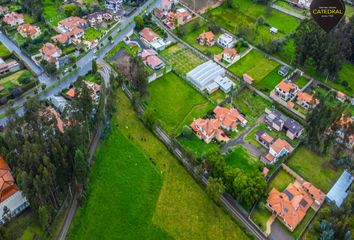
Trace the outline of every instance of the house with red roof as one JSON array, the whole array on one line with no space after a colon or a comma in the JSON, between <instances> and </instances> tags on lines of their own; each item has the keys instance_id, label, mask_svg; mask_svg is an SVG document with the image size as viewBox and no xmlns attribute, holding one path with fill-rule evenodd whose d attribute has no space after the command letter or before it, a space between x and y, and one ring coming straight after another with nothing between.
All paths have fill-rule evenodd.
<instances>
[{"instance_id":1,"label":"house with red roof","mask_svg":"<svg viewBox=\"0 0 354 240\"><path fill-rule=\"evenodd\" d=\"M8 14L8 8L3 6L0 6L0 16L4 16L4 15Z\"/></svg>"},{"instance_id":2,"label":"house with red roof","mask_svg":"<svg viewBox=\"0 0 354 240\"><path fill-rule=\"evenodd\" d=\"M285 101L291 100L291 99L295 97L299 90L299 88L297 85L290 81L286 80L282 80L275 88L273 91L274 95L278 97Z\"/></svg>"},{"instance_id":3,"label":"house with red roof","mask_svg":"<svg viewBox=\"0 0 354 240\"><path fill-rule=\"evenodd\" d=\"M144 44L148 47L150 47L157 51L162 50L166 47L166 44L162 38L150 28L146 27L140 31L139 34L140 37Z\"/></svg>"},{"instance_id":4,"label":"house with red roof","mask_svg":"<svg viewBox=\"0 0 354 240\"><path fill-rule=\"evenodd\" d=\"M138 55L142 60L145 64L151 68L156 71L164 67L165 65L163 61L157 56L157 52L152 49L143 49L142 51L138 53Z\"/></svg>"},{"instance_id":5,"label":"house with red roof","mask_svg":"<svg viewBox=\"0 0 354 240\"><path fill-rule=\"evenodd\" d=\"M211 46L213 46L215 43L216 42L214 33L210 31L206 32L204 32L199 35L198 39L197 39L200 45Z\"/></svg>"},{"instance_id":6,"label":"house with red roof","mask_svg":"<svg viewBox=\"0 0 354 240\"><path fill-rule=\"evenodd\" d=\"M214 61L219 62L222 60L223 60L228 63L231 64L240 59L240 55L237 54L237 50L234 48L225 48L222 53L218 54L214 56Z\"/></svg>"},{"instance_id":7,"label":"house with red roof","mask_svg":"<svg viewBox=\"0 0 354 240\"><path fill-rule=\"evenodd\" d=\"M71 39L72 38L68 37L68 35L64 33L59 33L61 34L58 34L50 38L56 43L59 43L65 46L71 44L72 42L71 43Z\"/></svg>"},{"instance_id":8,"label":"house with red roof","mask_svg":"<svg viewBox=\"0 0 354 240\"><path fill-rule=\"evenodd\" d=\"M319 103L319 100L314 97L314 96L302 91L300 91L297 93L297 97L296 101L298 105L299 104L302 107L306 109L311 109L315 108Z\"/></svg>"},{"instance_id":9,"label":"house with red roof","mask_svg":"<svg viewBox=\"0 0 354 240\"><path fill-rule=\"evenodd\" d=\"M349 149L353 149L354 147L354 134L349 134L348 132L349 128L353 126L354 124L354 116L346 116L343 114L342 113L341 117L337 123L338 129L336 132L337 137L337 141L341 143L345 143L345 146Z\"/></svg>"},{"instance_id":10,"label":"house with red roof","mask_svg":"<svg viewBox=\"0 0 354 240\"><path fill-rule=\"evenodd\" d=\"M218 120L214 119L203 119L199 118L199 119L194 120L190 126L191 128L196 134L199 138L203 140L207 143L211 143L209 142L221 131L220 128L220 123Z\"/></svg>"},{"instance_id":11,"label":"house with red roof","mask_svg":"<svg viewBox=\"0 0 354 240\"><path fill-rule=\"evenodd\" d=\"M62 52L57 46L52 43L45 43L41 49L40 50L41 55L42 53L42 58L48 62L51 63L55 62L58 69L59 67L58 57L59 58L61 56Z\"/></svg>"},{"instance_id":12,"label":"house with red roof","mask_svg":"<svg viewBox=\"0 0 354 240\"><path fill-rule=\"evenodd\" d=\"M27 208L29 204L23 193L19 190L11 173L11 169L10 168L4 159L0 155L0 224L3 224L5 220L3 214L4 216L4 208L7 207L10 211L12 217L14 217L20 213Z\"/></svg>"},{"instance_id":13,"label":"house with red roof","mask_svg":"<svg viewBox=\"0 0 354 240\"><path fill-rule=\"evenodd\" d=\"M27 38L27 37L33 39L37 38L41 33L41 31L39 27L26 23L17 27L17 30L22 37Z\"/></svg>"},{"instance_id":14,"label":"house with red roof","mask_svg":"<svg viewBox=\"0 0 354 240\"><path fill-rule=\"evenodd\" d=\"M294 149L287 141L282 139L278 138L269 145L269 151L261 156L261 161L265 163L266 164L273 164L277 162L280 158L291 153Z\"/></svg>"},{"instance_id":15,"label":"house with red roof","mask_svg":"<svg viewBox=\"0 0 354 240\"><path fill-rule=\"evenodd\" d=\"M237 109L233 108L228 109L228 108L217 106L213 111L217 120L219 120L221 127L228 131L237 131L237 127L239 124L244 127L247 123L247 120L243 117L245 116L241 115Z\"/></svg>"},{"instance_id":16,"label":"house with red roof","mask_svg":"<svg viewBox=\"0 0 354 240\"><path fill-rule=\"evenodd\" d=\"M11 26L15 26L20 25L24 23L24 18L23 14L21 14L16 12L12 12L8 14L3 18L3 21L7 24Z\"/></svg>"}]
</instances>

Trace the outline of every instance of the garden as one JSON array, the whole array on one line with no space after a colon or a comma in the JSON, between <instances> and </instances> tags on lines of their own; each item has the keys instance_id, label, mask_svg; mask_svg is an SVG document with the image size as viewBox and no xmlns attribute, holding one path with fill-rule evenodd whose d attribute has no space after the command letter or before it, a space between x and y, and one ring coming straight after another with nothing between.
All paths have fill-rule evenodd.
<instances>
[{"instance_id":1,"label":"garden","mask_svg":"<svg viewBox=\"0 0 354 240\"><path fill-rule=\"evenodd\" d=\"M253 92L247 88L240 92L233 98L232 102L245 116L248 121L248 125L250 125L254 124L257 119L265 110L265 108L269 108L271 107L271 103L264 99L260 96L254 92Z\"/></svg>"},{"instance_id":2,"label":"garden","mask_svg":"<svg viewBox=\"0 0 354 240\"><path fill-rule=\"evenodd\" d=\"M92 171L89 192L83 206L76 214L68 236L69 240L75 239L96 238L110 239L120 236L125 239L169 239L173 238L188 239L249 239L238 225L221 209L214 203L164 146L139 120L128 99L120 90L117 101L120 107L113 120L111 136L100 144Z\"/></svg>"},{"instance_id":3,"label":"garden","mask_svg":"<svg viewBox=\"0 0 354 240\"><path fill-rule=\"evenodd\" d=\"M279 74L278 75L278 71L281 66L278 66L272 71L264 78L260 81L255 84L255 87L263 92L268 95L270 94L270 93L275 87L277 85L285 78Z\"/></svg>"},{"instance_id":4,"label":"garden","mask_svg":"<svg viewBox=\"0 0 354 240\"><path fill-rule=\"evenodd\" d=\"M4 58L9 56L11 53L1 42L0 44L0 58Z\"/></svg>"},{"instance_id":5,"label":"garden","mask_svg":"<svg viewBox=\"0 0 354 240\"><path fill-rule=\"evenodd\" d=\"M176 44L160 52L160 54L165 61L171 65L175 71L183 76L184 76L189 72L204 62L205 61L196 55L189 49L180 44Z\"/></svg>"},{"instance_id":6,"label":"garden","mask_svg":"<svg viewBox=\"0 0 354 240\"><path fill-rule=\"evenodd\" d=\"M226 163L230 166L234 167L235 168L242 169L246 171L259 171L259 168L262 164L243 147L240 145L236 145L236 146L231 153L229 153L226 157Z\"/></svg>"},{"instance_id":7,"label":"garden","mask_svg":"<svg viewBox=\"0 0 354 240\"><path fill-rule=\"evenodd\" d=\"M266 58L263 54L256 50L252 50L252 51L235 63L228 68L228 70L240 77L242 78L243 74L246 73L254 79L254 84L256 84L264 78L275 69L280 65L276 62L272 60Z\"/></svg>"},{"instance_id":8,"label":"garden","mask_svg":"<svg viewBox=\"0 0 354 240\"><path fill-rule=\"evenodd\" d=\"M50 0L44 0L43 3L43 12L45 21L53 27L57 27L59 21L65 18L66 17L64 13L61 10L60 12L60 7L63 3L61 1L55 0L54 1Z\"/></svg>"},{"instance_id":9,"label":"garden","mask_svg":"<svg viewBox=\"0 0 354 240\"><path fill-rule=\"evenodd\" d=\"M331 165L330 160L331 156L320 156L303 146L301 146L293 152L287 164L291 168L300 175L307 181L311 182L315 186L319 188L324 192L328 192L339 177L344 169L336 169Z\"/></svg>"},{"instance_id":10,"label":"garden","mask_svg":"<svg viewBox=\"0 0 354 240\"><path fill-rule=\"evenodd\" d=\"M198 118L203 116L214 107L212 103L202 96L198 91L193 88L185 81L174 73L171 72L156 80L149 85L150 95L150 99L147 106L154 114L162 126L170 135L174 133L178 136L184 125L190 125L194 118Z\"/></svg>"}]
</instances>

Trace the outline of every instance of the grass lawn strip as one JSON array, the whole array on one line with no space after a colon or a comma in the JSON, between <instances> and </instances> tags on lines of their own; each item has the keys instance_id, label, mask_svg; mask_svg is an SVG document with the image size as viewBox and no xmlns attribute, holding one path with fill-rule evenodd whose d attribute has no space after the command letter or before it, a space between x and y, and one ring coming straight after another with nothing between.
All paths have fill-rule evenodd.
<instances>
[{"instance_id":1,"label":"grass lawn strip","mask_svg":"<svg viewBox=\"0 0 354 240\"><path fill-rule=\"evenodd\" d=\"M255 81L253 82L256 84L260 81L265 77L277 67L280 65L277 62L270 60L263 56L260 52L256 50L252 50L252 51L235 63L228 68L229 70L241 78L244 73L246 73L252 77Z\"/></svg>"},{"instance_id":2,"label":"grass lawn strip","mask_svg":"<svg viewBox=\"0 0 354 240\"><path fill-rule=\"evenodd\" d=\"M190 86L182 79L172 72L156 80L150 84L150 100L147 107L152 109L160 121L163 128L170 134L176 132L177 136L183 125L190 125L194 118L203 117L209 110L213 109L213 105L197 91ZM163 96L160 95L164 92Z\"/></svg>"},{"instance_id":3,"label":"grass lawn strip","mask_svg":"<svg viewBox=\"0 0 354 240\"><path fill-rule=\"evenodd\" d=\"M128 159L127 165L133 170L147 165L152 166L149 160L156 164L156 168L162 175L163 184L156 204L153 209L152 223L165 234L160 236L146 235L141 238L136 238L137 233L129 231L129 228L139 233L141 226L137 224L127 225L133 213L139 213L139 216L145 215L142 211L150 212L150 209L135 210L134 202L125 203L118 200L113 209L124 208L123 216L116 214L111 210L105 218L105 224L100 224L96 216L85 218L87 214L97 215L101 213L101 208L108 204L105 200L103 204L97 204L90 200L91 193L87 200L99 207L91 208L89 212L77 214L75 222L79 224L79 231L77 226L73 225L71 229L73 238L67 239L84 239L86 230L91 228L106 235L107 232L114 228L113 235L108 236L108 239L122 236L120 230L130 233L132 235L125 235L123 239L159 239L167 235L172 238L179 239L249 239L224 211L217 207L195 181L191 178L183 167L171 155L159 140L145 128L137 117L129 101L123 93L119 91L118 100L119 110L113 125L113 133L119 133L129 143L122 143L132 146L146 156L140 158L148 162L135 165L130 163L137 160ZM110 172L118 177L107 176L108 184L114 181L113 188L108 192L105 183L98 184L102 191L106 191L110 198L114 196L114 201L118 198L126 199L137 191L133 188L141 188L135 185L141 184L140 176L131 183L118 175L126 173L115 165L120 161L126 161L124 154L133 154L124 150L116 151L122 139L115 141L117 135L112 135L107 141L101 145L96 164L101 160L101 164L114 169ZM111 193L119 190L119 184L125 184L126 197ZM106 154L105 151L112 149L116 154ZM146 201L146 199L141 200L133 199L133 201ZM155 188L150 189L151 193L155 192ZM117 222L122 218L125 222ZM122 227L114 227L122 223ZM105 149L108 144L111 149ZM100 174L96 177L106 177ZM125 205L131 206L128 210ZM111 217L109 222L106 217ZM94 164L94 168L100 167ZM106 238L101 234L100 238Z\"/></svg>"},{"instance_id":4,"label":"grass lawn strip","mask_svg":"<svg viewBox=\"0 0 354 240\"><path fill-rule=\"evenodd\" d=\"M321 157L316 154L303 146L302 146L293 153L287 164L291 168L300 175L306 180L310 182L315 186L319 188L323 191L327 193L339 177L342 172L342 169L333 169L329 162L331 156L325 156Z\"/></svg>"},{"instance_id":5,"label":"grass lawn strip","mask_svg":"<svg viewBox=\"0 0 354 240\"><path fill-rule=\"evenodd\" d=\"M226 159L226 163L232 167L242 169L248 171L256 171L258 170L256 165L254 164L258 161L257 160L254 156L250 155L247 150L243 147L239 145L237 145L231 153L227 155Z\"/></svg>"},{"instance_id":6,"label":"grass lawn strip","mask_svg":"<svg viewBox=\"0 0 354 240\"><path fill-rule=\"evenodd\" d=\"M278 74L278 69L279 71L280 66L276 68L271 72L262 80L256 83L255 87L265 93L268 94L274 89L277 84L281 82L284 78L284 77Z\"/></svg>"},{"instance_id":7,"label":"grass lawn strip","mask_svg":"<svg viewBox=\"0 0 354 240\"><path fill-rule=\"evenodd\" d=\"M282 169L277 173L277 174L270 182L268 190L269 193L273 188L276 188L278 191L283 192L289 184L294 182L296 180L292 176Z\"/></svg>"},{"instance_id":8,"label":"grass lawn strip","mask_svg":"<svg viewBox=\"0 0 354 240\"><path fill-rule=\"evenodd\" d=\"M268 220L271 216L271 212L265 207L264 202L260 203L259 203L256 209L252 215L251 217L254 222L259 226L260 226L263 231L266 231L266 224ZM260 206L260 204L263 204L263 207Z\"/></svg>"}]
</instances>

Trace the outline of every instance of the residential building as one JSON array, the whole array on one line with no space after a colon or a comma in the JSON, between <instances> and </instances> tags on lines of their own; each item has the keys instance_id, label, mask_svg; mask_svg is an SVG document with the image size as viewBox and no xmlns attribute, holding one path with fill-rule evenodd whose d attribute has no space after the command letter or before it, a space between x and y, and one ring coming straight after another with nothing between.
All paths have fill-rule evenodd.
<instances>
[{"instance_id":1,"label":"residential building","mask_svg":"<svg viewBox=\"0 0 354 240\"><path fill-rule=\"evenodd\" d=\"M158 70L164 67L165 65L163 61L157 56L157 52L152 49L143 49L142 51L138 53L138 55L142 60L145 64L154 70Z\"/></svg>"},{"instance_id":2,"label":"residential building","mask_svg":"<svg viewBox=\"0 0 354 240\"><path fill-rule=\"evenodd\" d=\"M166 44L161 37L150 28L148 28L146 27L139 32L139 35L146 46L151 47L155 50L157 51L162 50L166 47Z\"/></svg>"},{"instance_id":3,"label":"residential building","mask_svg":"<svg viewBox=\"0 0 354 240\"><path fill-rule=\"evenodd\" d=\"M17 31L19 32L21 36L25 38L30 37L28 38L34 39L38 37L41 33L41 31L39 27L26 23L17 27Z\"/></svg>"},{"instance_id":4,"label":"residential building","mask_svg":"<svg viewBox=\"0 0 354 240\"><path fill-rule=\"evenodd\" d=\"M273 143L269 145L269 152L262 155L260 160L266 164L273 164L275 163L282 157L289 154L290 153L294 150L292 146L285 140L278 138Z\"/></svg>"},{"instance_id":5,"label":"residential building","mask_svg":"<svg viewBox=\"0 0 354 240\"><path fill-rule=\"evenodd\" d=\"M89 90L90 90L90 94L93 101L97 102L100 96L101 91L101 87L100 85L93 82L88 81L84 81L84 82ZM66 96L72 99L76 97L77 93L76 89L73 87L72 87L66 92Z\"/></svg>"},{"instance_id":6,"label":"residential building","mask_svg":"<svg viewBox=\"0 0 354 240\"><path fill-rule=\"evenodd\" d=\"M305 216L308 210L313 203L313 199L300 187L292 183L290 183L284 191L285 192L280 192L274 188L270 191L267 199L266 206L277 216L290 231L294 231L301 222Z\"/></svg>"},{"instance_id":7,"label":"residential building","mask_svg":"<svg viewBox=\"0 0 354 240\"><path fill-rule=\"evenodd\" d=\"M165 15L171 10L172 6L172 1L170 0L162 0L161 3L161 8L163 11Z\"/></svg>"},{"instance_id":8,"label":"residential building","mask_svg":"<svg viewBox=\"0 0 354 240\"><path fill-rule=\"evenodd\" d=\"M286 66L282 66L278 71L278 74L284 77L289 73L290 69L290 68Z\"/></svg>"},{"instance_id":9,"label":"residential building","mask_svg":"<svg viewBox=\"0 0 354 240\"><path fill-rule=\"evenodd\" d=\"M201 91L205 90L209 84L213 83L215 78L219 76L225 77L225 69L220 66L216 63L211 60L208 61L198 66L186 74L187 79Z\"/></svg>"},{"instance_id":10,"label":"residential building","mask_svg":"<svg viewBox=\"0 0 354 240\"><path fill-rule=\"evenodd\" d=\"M298 122L293 119L289 118L287 118L284 123L283 128L283 129L286 133L286 136L290 138L292 140L296 138L299 138L302 134L304 130L303 126L301 126Z\"/></svg>"},{"instance_id":11,"label":"residential building","mask_svg":"<svg viewBox=\"0 0 354 240\"><path fill-rule=\"evenodd\" d=\"M19 189L16 184L11 172L10 168L3 158L0 155L0 224L4 224L4 208L7 207L11 213L11 217L14 217L26 209L29 205L28 201Z\"/></svg>"},{"instance_id":12,"label":"residential building","mask_svg":"<svg viewBox=\"0 0 354 240\"><path fill-rule=\"evenodd\" d=\"M175 13L171 11L168 12L164 21L164 22L170 29L174 29L175 27L183 25L192 19L192 15L187 9L183 8L178 8Z\"/></svg>"},{"instance_id":13,"label":"residential building","mask_svg":"<svg viewBox=\"0 0 354 240\"><path fill-rule=\"evenodd\" d=\"M240 59L240 55L238 55L236 49L234 48L225 48L222 53L214 56L214 61L219 62L222 60L226 61L227 63L231 64Z\"/></svg>"},{"instance_id":14,"label":"residential building","mask_svg":"<svg viewBox=\"0 0 354 240\"><path fill-rule=\"evenodd\" d=\"M109 13L101 11L97 11L97 12L92 13L88 15L87 16L86 18L88 22L91 27L94 27L101 24L105 21L109 21L113 19L113 16Z\"/></svg>"},{"instance_id":15,"label":"residential building","mask_svg":"<svg viewBox=\"0 0 354 240\"><path fill-rule=\"evenodd\" d=\"M344 170L342 174L334 185L328 193L327 196L327 200L335 203L337 207L340 207L345 199L349 193L352 184L354 180L354 177L346 170Z\"/></svg>"},{"instance_id":16,"label":"residential building","mask_svg":"<svg viewBox=\"0 0 354 240\"><path fill-rule=\"evenodd\" d=\"M312 109L316 107L319 103L319 100L313 97L313 95L311 95L305 92L300 91L297 93L297 97L296 101L299 105L305 109Z\"/></svg>"},{"instance_id":17,"label":"residential building","mask_svg":"<svg viewBox=\"0 0 354 240\"><path fill-rule=\"evenodd\" d=\"M58 23L58 28L59 32L64 33L70 32L73 31L78 28L81 29L85 29L87 26L88 25L86 20L76 16L72 16L62 20Z\"/></svg>"},{"instance_id":18,"label":"residential building","mask_svg":"<svg viewBox=\"0 0 354 240\"><path fill-rule=\"evenodd\" d=\"M24 18L23 14L20 14L16 12L12 12L8 14L3 18L3 21L7 24L11 26L15 26L20 25L24 23Z\"/></svg>"},{"instance_id":19,"label":"residential building","mask_svg":"<svg viewBox=\"0 0 354 240\"><path fill-rule=\"evenodd\" d=\"M234 48L236 42L234 38L230 35L226 33L224 33L220 35L217 41L217 44L223 48Z\"/></svg>"},{"instance_id":20,"label":"residential building","mask_svg":"<svg viewBox=\"0 0 354 240\"><path fill-rule=\"evenodd\" d=\"M256 133L254 137L255 137L255 140L259 142L262 145L268 149L272 143L273 143L275 139L271 136L265 132L261 129L259 129Z\"/></svg>"},{"instance_id":21,"label":"residential building","mask_svg":"<svg viewBox=\"0 0 354 240\"><path fill-rule=\"evenodd\" d=\"M58 58L61 56L62 52L57 46L52 43L45 43L41 49L40 50L41 55L42 53L42 58L48 62L51 63L53 62L56 63L58 69L59 67Z\"/></svg>"},{"instance_id":22,"label":"residential building","mask_svg":"<svg viewBox=\"0 0 354 240\"><path fill-rule=\"evenodd\" d=\"M68 35L64 33L59 33L61 34L56 35L51 38L53 41L57 43L58 42L63 45L65 46L70 44L72 43L71 40Z\"/></svg>"},{"instance_id":23,"label":"residential building","mask_svg":"<svg viewBox=\"0 0 354 240\"><path fill-rule=\"evenodd\" d=\"M16 60L12 60L5 62L1 57L0 59L0 74L5 74L9 72L15 72L19 70L20 69L20 65Z\"/></svg>"},{"instance_id":24,"label":"residential building","mask_svg":"<svg viewBox=\"0 0 354 240\"><path fill-rule=\"evenodd\" d=\"M249 75L246 73L244 73L243 76L244 81L248 83L249 84L253 84L254 79Z\"/></svg>"},{"instance_id":25,"label":"residential building","mask_svg":"<svg viewBox=\"0 0 354 240\"><path fill-rule=\"evenodd\" d=\"M282 80L275 88L273 91L275 95L285 101L292 100L290 99L294 98L299 90L298 86L290 81L284 80Z\"/></svg>"},{"instance_id":26,"label":"residential building","mask_svg":"<svg viewBox=\"0 0 354 240\"><path fill-rule=\"evenodd\" d=\"M123 0L105 0L105 8L114 12L115 12L119 11L122 7Z\"/></svg>"},{"instance_id":27,"label":"residential building","mask_svg":"<svg viewBox=\"0 0 354 240\"><path fill-rule=\"evenodd\" d=\"M247 122L245 118L237 109L233 108L228 109L228 108L217 106L213 111L215 115L215 117L220 123L222 128L223 128L228 131L237 131L237 127L239 124L244 127L246 126Z\"/></svg>"},{"instance_id":28,"label":"residential building","mask_svg":"<svg viewBox=\"0 0 354 240\"><path fill-rule=\"evenodd\" d=\"M288 137L293 140L295 138L299 138L302 134L304 130L303 126L293 119L287 117L277 110L272 111L268 109L265 110L266 113L265 120L266 124L271 127L277 131L285 131L287 136Z\"/></svg>"},{"instance_id":29,"label":"residential building","mask_svg":"<svg viewBox=\"0 0 354 240\"><path fill-rule=\"evenodd\" d=\"M347 97L346 96L345 94L339 91L337 91L336 98L338 100L341 102L345 102Z\"/></svg>"},{"instance_id":30,"label":"residential building","mask_svg":"<svg viewBox=\"0 0 354 240\"><path fill-rule=\"evenodd\" d=\"M59 113L64 113L66 109L66 108L68 105L68 101L64 98L61 96L54 96L50 98L51 102L55 108L59 110L61 112Z\"/></svg>"},{"instance_id":31,"label":"residential building","mask_svg":"<svg viewBox=\"0 0 354 240\"><path fill-rule=\"evenodd\" d=\"M354 124L354 116L345 116L343 113L342 115L338 122L337 123L338 129L336 132L337 137L337 141L341 143L345 143L345 146L349 149L353 149L354 147L354 134L348 135L350 134L347 134L348 129Z\"/></svg>"},{"instance_id":32,"label":"residential building","mask_svg":"<svg viewBox=\"0 0 354 240\"><path fill-rule=\"evenodd\" d=\"M197 40L198 40L199 44L207 46L213 46L215 43L215 34L214 36L213 32L209 31L208 32L204 32L200 34Z\"/></svg>"},{"instance_id":33,"label":"residential building","mask_svg":"<svg viewBox=\"0 0 354 240\"><path fill-rule=\"evenodd\" d=\"M225 77L218 75L214 80L214 81L224 93L229 93L234 87L235 89L236 84L231 80L228 77L224 76Z\"/></svg>"},{"instance_id":34,"label":"residential building","mask_svg":"<svg viewBox=\"0 0 354 240\"><path fill-rule=\"evenodd\" d=\"M314 202L318 207L321 206L324 201L326 196L324 192L323 192L319 189L314 186L310 183L305 181L305 182L302 183L302 188L311 196L314 201Z\"/></svg>"},{"instance_id":35,"label":"residential building","mask_svg":"<svg viewBox=\"0 0 354 240\"><path fill-rule=\"evenodd\" d=\"M8 14L8 8L6 7L0 6L0 16L4 16Z\"/></svg>"},{"instance_id":36,"label":"residential building","mask_svg":"<svg viewBox=\"0 0 354 240\"><path fill-rule=\"evenodd\" d=\"M215 119L195 119L190 126L191 128L196 134L199 138L203 140L207 143L210 143L213 138L220 132L220 126L221 126L219 121Z\"/></svg>"}]
</instances>

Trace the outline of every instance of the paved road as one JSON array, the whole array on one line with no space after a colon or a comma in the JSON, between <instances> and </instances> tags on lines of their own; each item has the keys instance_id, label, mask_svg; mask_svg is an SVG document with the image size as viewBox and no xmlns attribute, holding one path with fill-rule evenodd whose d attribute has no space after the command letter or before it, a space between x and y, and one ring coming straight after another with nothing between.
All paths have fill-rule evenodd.
<instances>
[{"instance_id":1,"label":"paved road","mask_svg":"<svg viewBox=\"0 0 354 240\"><path fill-rule=\"evenodd\" d=\"M275 4L273 4L272 7L273 8L279 11L294 17L298 18L302 20L306 19L307 17L303 15L292 11L288 9L282 7Z\"/></svg>"}]
</instances>

